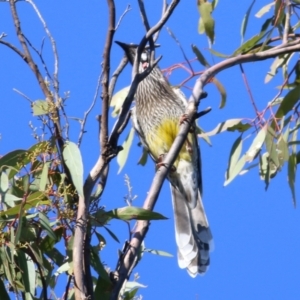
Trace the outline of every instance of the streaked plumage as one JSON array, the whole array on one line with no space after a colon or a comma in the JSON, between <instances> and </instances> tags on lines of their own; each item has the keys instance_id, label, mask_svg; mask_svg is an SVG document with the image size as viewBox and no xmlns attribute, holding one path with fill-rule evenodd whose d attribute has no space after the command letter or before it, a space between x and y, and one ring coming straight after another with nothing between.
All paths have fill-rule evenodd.
<instances>
[{"instance_id":1,"label":"streaked plumage","mask_svg":"<svg viewBox=\"0 0 300 300\"><path fill-rule=\"evenodd\" d=\"M204 210L201 196L202 192L201 161L196 133L189 133L187 140L181 150L174 164L175 170L169 172L168 179L171 185L172 201L174 210L175 228L175 234L178 251L178 261L180 268L187 268L188 273L193 277L200 273L205 273L209 264L209 253L212 237ZM164 77L159 68L155 67L151 72L144 80L140 82L135 95L136 101L136 105L132 112L132 116L133 124L143 144L155 162L159 162L161 157L168 152L173 142L179 131L180 126L179 121L185 112L187 102L180 92L172 89L168 82ZM129 45L117 42L125 51L131 63L133 63L137 47L136 45ZM145 50L142 54L139 68L139 72L143 72L149 65L149 53Z\"/></svg>"}]
</instances>

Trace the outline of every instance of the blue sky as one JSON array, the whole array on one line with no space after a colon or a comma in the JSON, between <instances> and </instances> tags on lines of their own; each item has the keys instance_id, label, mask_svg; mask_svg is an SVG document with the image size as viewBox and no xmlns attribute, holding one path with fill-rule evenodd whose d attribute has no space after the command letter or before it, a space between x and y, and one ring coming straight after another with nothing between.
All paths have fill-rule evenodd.
<instances>
[{"instance_id":1,"label":"blue sky","mask_svg":"<svg viewBox=\"0 0 300 300\"><path fill-rule=\"evenodd\" d=\"M148 287L139 291L147 299L300 299L300 218L299 209L294 209L288 184L286 166L272 181L268 191L264 191L264 182L260 180L256 169L236 178L228 187L223 186L231 144L238 137L238 133L224 133L212 138L212 147L201 141L204 189L204 203L214 238L215 248L211 255L211 265L206 275L191 279L185 270L178 269L169 183L165 183L155 210L166 216L169 220L152 222L145 243L147 248L163 250L173 254L173 258L160 257L146 253L135 271L140 275L139 282ZM69 91L71 96L66 104L67 116L82 117L93 99L99 74L107 23L107 9L105 1L46 1L36 1L57 44L60 62L60 94ZM13 91L14 87L34 100L41 99L42 95L32 73L22 60L10 50L0 44L0 97L1 101L0 120L0 155L15 149L27 149L34 143L28 124L31 120L36 127L41 126L31 114L29 103ZM210 132L218 123L231 118L253 118L255 114L238 67L221 72L217 77L225 87L228 95L227 104L223 110L218 109L220 97L213 85L207 85L208 98L202 101L201 108L212 107L212 112L201 119L199 123L203 129ZM150 186L154 171L153 163L149 161L146 167L137 166L141 149L135 146L132 150L127 163L121 174L117 175L118 167L116 161L112 162L107 187L100 203L109 209L125 206L124 197L128 192L123 179L125 174L129 175L134 194L139 195L134 205L141 206ZM240 28L243 17L252 1L228 1L222 0L213 15L216 20L216 41L213 49L229 55L240 45ZM180 41L188 57L194 58L190 45L195 43L212 64L219 61L207 52L208 45L206 37L197 33L197 27L199 16L195 1L182 1L167 24ZM255 100L260 110L277 94L275 87L280 84L280 77L265 85L264 78L272 61L246 64L244 68ZM116 1L117 20L130 2L132 9L124 18L115 36L115 40L138 43L144 34L136 2ZM89 117L81 150L86 176L99 154L96 115L100 114L100 99ZM18 6L24 32L36 47L40 46L44 33L42 27L28 3L20 2ZM179 49L164 27L158 41L161 45L156 55L164 55L159 65L164 68L184 60ZM7 40L18 45L14 32L7 3L0 3L0 31L8 34ZM123 248L105 234L108 244L101 254L101 259L114 270L116 264L117 250ZM261 0L254 4L246 35L247 39L259 30L262 20L253 17L260 7L272 1ZM145 1L151 25L155 23L161 15L161 1ZM112 221L110 227L123 243L128 236L127 225L119 221ZM131 67L127 67L117 84L116 91L130 84ZM112 72L124 53L116 44L112 51ZM44 48L45 59L53 72L53 60L49 43L46 39ZM186 76L184 72L175 71L170 78L171 84L177 84ZM71 140L77 142L79 126L76 121L71 121ZM203 67L197 63L193 65L198 72ZM126 137L127 131L123 133L120 143ZM189 97L189 90L185 89L185 93ZM112 129L114 120L109 122ZM134 146L139 141L135 137Z\"/></svg>"}]
</instances>

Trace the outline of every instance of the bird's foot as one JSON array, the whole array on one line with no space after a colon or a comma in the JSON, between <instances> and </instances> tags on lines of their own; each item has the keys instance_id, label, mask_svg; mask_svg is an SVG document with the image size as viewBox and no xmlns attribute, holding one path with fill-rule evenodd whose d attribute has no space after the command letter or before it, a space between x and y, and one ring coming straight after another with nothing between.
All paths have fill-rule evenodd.
<instances>
[{"instance_id":1,"label":"bird's foot","mask_svg":"<svg viewBox=\"0 0 300 300\"><path fill-rule=\"evenodd\" d=\"M191 124L191 121L187 114L183 114L180 118L179 120L179 124L181 125L186 122L189 122L187 123ZM195 131L195 129L193 125L192 125L189 130L190 133L194 133Z\"/></svg>"},{"instance_id":2,"label":"bird's foot","mask_svg":"<svg viewBox=\"0 0 300 300\"><path fill-rule=\"evenodd\" d=\"M165 154L160 154L157 161L156 166L156 171L159 167L163 166L167 167L167 164L164 163L163 160L165 156ZM172 173L176 171L176 167L173 165L172 167L171 165L170 172L172 172Z\"/></svg>"}]
</instances>

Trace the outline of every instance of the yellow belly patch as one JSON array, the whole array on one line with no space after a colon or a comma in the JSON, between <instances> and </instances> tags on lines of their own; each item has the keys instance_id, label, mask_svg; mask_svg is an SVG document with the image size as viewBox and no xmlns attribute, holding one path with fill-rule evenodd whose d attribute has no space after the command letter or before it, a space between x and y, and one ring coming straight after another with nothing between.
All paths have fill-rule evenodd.
<instances>
[{"instance_id":1,"label":"yellow belly patch","mask_svg":"<svg viewBox=\"0 0 300 300\"><path fill-rule=\"evenodd\" d=\"M175 119L167 119L162 121L159 126L155 128L145 136L150 151L155 160L158 160L159 156L168 152L176 137L179 131L180 126L179 124L179 120ZM187 161L191 161L191 153L187 149L191 147L187 147L186 142L183 146L175 163L175 166L177 166L179 160L182 159ZM188 142L191 146L193 143L193 137L190 133L188 136Z\"/></svg>"}]
</instances>

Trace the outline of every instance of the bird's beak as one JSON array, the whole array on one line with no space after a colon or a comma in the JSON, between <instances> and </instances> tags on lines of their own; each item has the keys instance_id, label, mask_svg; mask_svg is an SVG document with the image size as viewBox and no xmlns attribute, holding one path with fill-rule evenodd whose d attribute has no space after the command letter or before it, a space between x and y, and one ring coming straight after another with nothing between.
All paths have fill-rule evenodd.
<instances>
[{"instance_id":1,"label":"bird's beak","mask_svg":"<svg viewBox=\"0 0 300 300\"><path fill-rule=\"evenodd\" d=\"M119 45L124 51L130 62L132 65L134 62L135 50L138 46L139 45L130 44L122 43L124 42L115 41L115 43Z\"/></svg>"}]
</instances>

